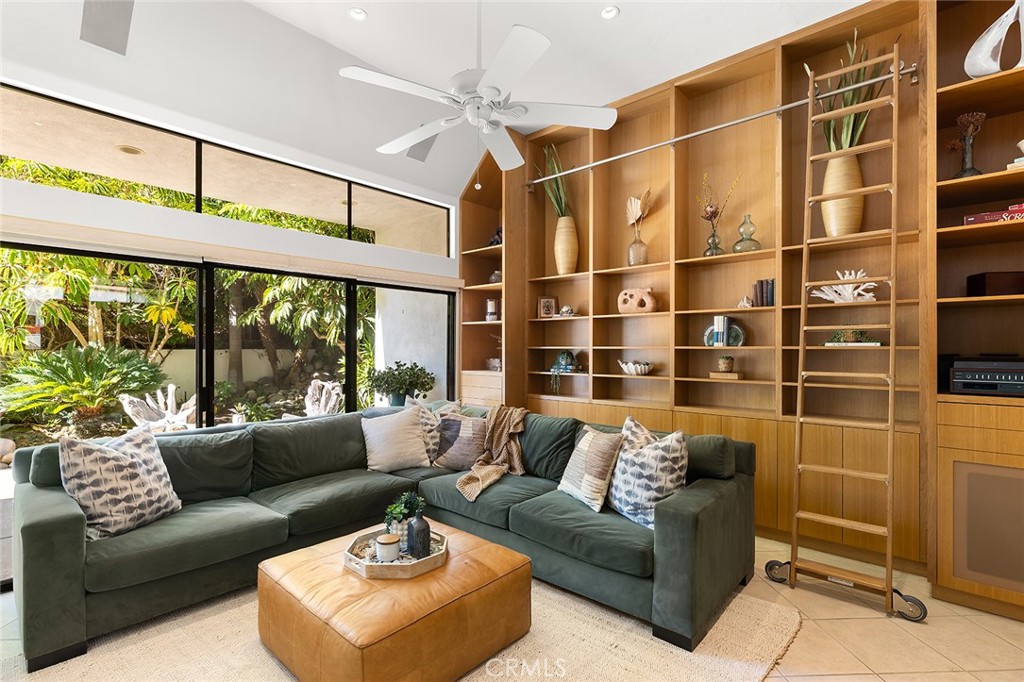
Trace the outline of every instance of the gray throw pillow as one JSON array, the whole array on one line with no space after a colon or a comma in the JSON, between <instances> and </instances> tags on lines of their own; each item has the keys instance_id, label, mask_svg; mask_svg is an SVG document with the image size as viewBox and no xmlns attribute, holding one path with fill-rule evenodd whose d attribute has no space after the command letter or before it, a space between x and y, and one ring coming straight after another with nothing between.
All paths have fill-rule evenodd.
<instances>
[{"instance_id":1,"label":"gray throw pillow","mask_svg":"<svg viewBox=\"0 0 1024 682\"><path fill-rule=\"evenodd\" d=\"M659 439L629 415L621 431L622 440L608 493L609 506L623 516L645 527L654 529L654 508L656 504L684 487L688 461L686 441L682 431L677 431Z\"/></svg>"},{"instance_id":2,"label":"gray throw pillow","mask_svg":"<svg viewBox=\"0 0 1024 682\"><path fill-rule=\"evenodd\" d=\"M155 439L146 425L103 444L66 438L60 439L59 460L62 484L65 490L79 505L87 517L86 538L94 540L122 534L180 510L182 504L172 487L171 480Z\"/></svg>"},{"instance_id":3,"label":"gray throw pillow","mask_svg":"<svg viewBox=\"0 0 1024 682\"><path fill-rule=\"evenodd\" d=\"M432 465L456 471L463 471L471 469L474 463L484 454L486 431L486 419L452 414L447 414L440 418L438 455Z\"/></svg>"}]
</instances>

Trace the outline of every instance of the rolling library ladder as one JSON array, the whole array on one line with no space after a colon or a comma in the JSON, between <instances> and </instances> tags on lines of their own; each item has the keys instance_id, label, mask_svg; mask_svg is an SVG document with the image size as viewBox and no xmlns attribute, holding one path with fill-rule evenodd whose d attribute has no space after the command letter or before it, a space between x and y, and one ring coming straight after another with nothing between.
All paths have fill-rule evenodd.
<instances>
[{"instance_id":1,"label":"rolling library ladder","mask_svg":"<svg viewBox=\"0 0 1024 682\"><path fill-rule=\"evenodd\" d=\"M901 65L897 43L892 52L821 75L809 71L807 146L796 411L795 466L790 562L769 561L765 568L768 578L795 586L800 573L841 585L884 595L886 613L896 613L911 621L923 621L928 612L921 600L893 589L893 480L895 437L895 397L897 238L897 144L899 113L899 73ZM817 342L835 331L836 325L820 325L809 323L809 301L813 287L871 284L887 285L890 292L885 322L841 326L845 330L888 334L888 368L886 373L807 371L808 336ZM888 229L871 232L876 236L889 236L889 268L887 274L832 280L810 280L810 260L817 251L816 247L839 240L863 238L864 233L835 237L812 237L813 211L816 204L851 197L859 197L890 192L890 223ZM879 577L799 558L799 521L812 522L879 535L885 538L885 575ZM812 472L822 475L864 479L886 486L886 525L871 524L801 509L800 476ZM806 424L859 427L887 432L886 472L878 472L808 463L804 431ZM814 164L834 159L887 149L891 150L891 181L846 191L815 194L813 177ZM806 393L817 388L859 390L876 387L884 382L887 399L886 420L875 421L854 420L807 413ZM814 129L818 124L891 106L891 137L817 154L813 150ZM828 111L824 106L817 114L815 104L827 98L834 102L838 96L840 104ZM860 84L848 85L855 71L860 71ZM838 87L832 91L832 79L838 79ZM875 95L860 100L863 91ZM865 79L868 68L872 68L871 78ZM823 95L821 82L829 89ZM891 82L891 94L884 94ZM880 75L888 65L887 76Z\"/></svg>"}]
</instances>

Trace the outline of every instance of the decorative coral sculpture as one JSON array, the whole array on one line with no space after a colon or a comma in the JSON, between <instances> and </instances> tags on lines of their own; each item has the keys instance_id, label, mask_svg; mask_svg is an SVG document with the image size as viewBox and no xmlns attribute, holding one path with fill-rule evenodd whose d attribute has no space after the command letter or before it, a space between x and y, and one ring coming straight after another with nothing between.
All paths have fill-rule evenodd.
<instances>
[{"instance_id":1,"label":"decorative coral sculpture","mask_svg":"<svg viewBox=\"0 0 1024 682\"><path fill-rule=\"evenodd\" d=\"M812 290L811 295L834 303L848 303L877 300L871 290L877 286L876 281L857 284L833 285L824 286L819 289ZM842 272L836 271L837 278L843 280L855 280L867 278L867 272L862 269L855 272L849 270Z\"/></svg>"}]
</instances>

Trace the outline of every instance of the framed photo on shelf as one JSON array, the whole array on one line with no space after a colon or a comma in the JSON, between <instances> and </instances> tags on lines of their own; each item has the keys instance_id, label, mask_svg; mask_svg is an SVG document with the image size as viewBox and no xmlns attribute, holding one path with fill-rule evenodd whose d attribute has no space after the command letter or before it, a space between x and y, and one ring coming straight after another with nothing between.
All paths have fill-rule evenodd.
<instances>
[{"instance_id":1,"label":"framed photo on shelf","mask_svg":"<svg viewBox=\"0 0 1024 682\"><path fill-rule=\"evenodd\" d=\"M558 300L556 297L542 296L538 298L537 314L538 318L552 318L558 313Z\"/></svg>"}]
</instances>

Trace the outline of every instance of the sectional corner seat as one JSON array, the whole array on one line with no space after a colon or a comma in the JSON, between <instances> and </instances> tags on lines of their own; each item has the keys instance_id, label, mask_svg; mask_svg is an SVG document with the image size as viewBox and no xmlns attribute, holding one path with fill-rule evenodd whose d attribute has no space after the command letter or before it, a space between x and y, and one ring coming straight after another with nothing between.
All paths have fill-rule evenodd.
<instances>
[{"instance_id":1,"label":"sectional corner seat","mask_svg":"<svg viewBox=\"0 0 1024 682\"><path fill-rule=\"evenodd\" d=\"M655 635L691 650L706 634L711 619L737 585L749 579L753 572L754 445L716 436L689 436L688 487L657 505L654 531L638 525L606 508L598 514L556 489L582 425L576 419L528 415L522 439L526 476L506 476L469 504L454 487L460 473L429 467L386 473L368 471L361 420L390 412L386 407L360 413L209 428L156 436L174 487L184 504L181 511L122 535L86 542L84 513L61 486L56 443L18 450L14 458L14 586L24 652L30 672L85 652L87 640L254 583L261 560L344 535L381 521L384 507L403 491L417 490L426 498L430 517L528 555L532 559L534 576L650 622ZM467 406L464 412L480 416L484 411Z\"/></svg>"}]
</instances>

